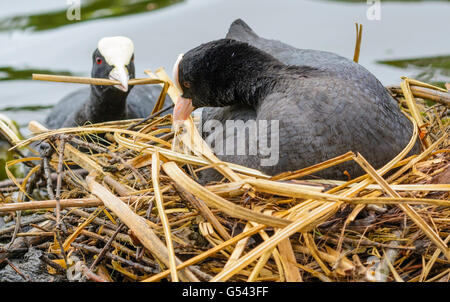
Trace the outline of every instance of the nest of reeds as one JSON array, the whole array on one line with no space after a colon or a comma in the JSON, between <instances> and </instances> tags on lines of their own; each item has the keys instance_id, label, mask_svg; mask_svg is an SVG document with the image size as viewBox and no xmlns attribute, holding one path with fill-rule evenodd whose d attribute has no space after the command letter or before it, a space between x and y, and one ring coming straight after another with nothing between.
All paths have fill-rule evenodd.
<instances>
[{"instance_id":1,"label":"nest of reeds","mask_svg":"<svg viewBox=\"0 0 450 302\"><path fill-rule=\"evenodd\" d=\"M187 122L183 133L173 133L171 115L157 116L140 124L138 119L49 131L34 122L30 126L36 134L33 138L17 143L17 149L36 141L46 141L53 149L47 157L18 159L7 164L7 168L25 162L35 161L26 177L18 180L10 173L10 182L2 182L0 216L11 223L0 229L0 238L4 244L0 256L5 265L10 264L22 278L27 279L27 272L22 270L9 259L27 251L30 245L42 251L45 273L71 280L114 281L368 281L448 281L450 277L448 242L450 238L450 169L448 93L444 90L405 78L401 86L390 89L416 126L409 145L395 158L377 171L360 155L351 152L317 165L271 177L258 171L218 160L200 137L191 119ZM308 180L308 175L348 160L356 161L368 174L346 182L321 179ZM195 182L198 169L215 169L225 177L222 182L202 186ZM421 154L405 158L419 136L425 149ZM161 70L152 76L170 84L167 75ZM171 84L168 92L175 101L178 91ZM173 151L174 141L189 152ZM424 99L436 101L432 107Z\"/></svg>"}]
</instances>

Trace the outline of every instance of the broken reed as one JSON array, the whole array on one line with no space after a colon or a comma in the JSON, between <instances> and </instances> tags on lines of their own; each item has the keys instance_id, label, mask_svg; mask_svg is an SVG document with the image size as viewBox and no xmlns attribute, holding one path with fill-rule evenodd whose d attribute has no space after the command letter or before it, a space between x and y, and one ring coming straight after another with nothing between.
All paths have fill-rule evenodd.
<instances>
[{"instance_id":1,"label":"broken reed","mask_svg":"<svg viewBox=\"0 0 450 302\"><path fill-rule=\"evenodd\" d=\"M431 113L433 120L416 120L423 115L413 117L413 123L428 126L429 145L420 155L405 158L417 138L423 135L424 128L415 127L415 132L405 150L384 167L375 171L360 154L350 153L317 165L270 178L258 171L220 161L204 143L190 119L185 126L188 132L180 135L170 136L171 116L157 117L138 125L136 121L124 121L50 131L35 122L30 125L36 136L18 145L23 146L33 141L49 139L57 153L48 160L49 167L56 172L62 184L59 200L24 202L40 169L35 169L20 182L10 176L21 192L17 203L5 204L0 211L39 211L60 206L62 224L66 230L60 233L53 223L59 219L45 210L46 220L24 233L13 230L14 248L21 248L22 238L27 235L50 244L49 251L58 258L54 263L78 267L83 276L92 280L126 280L157 281L167 277L173 281L303 281L312 280L333 281L356 280L432 281L445 279L448 274L449 250L449 185L430 183L448 172L448 125L439 124L440 116ZM295 180L344 161L355 160L369 173L347 182ZM219 183L202 186L195 182L195 170L207 166L218 170L226 180ZM402 85L408 111L423 112L408 87L417 87L408 81ZM156 75L149 73L150 77L169 84L167 91L175 101L179 93L161 69ZM89 173L87 177L71 173L74 163ZM103 260L94 262L94 258L73 258L82 251L90 256L101 255ZM191 152L187 154L171 148L175 140ZM415 253L421 247L415 242L427 242L427 249L422 254ZM54 191L52 178L44 179ZM49 241L49 232L53 232L56 239ZM398 169L389 177L384 176L393 169ZM84 244L75 242L83 235ZM439 135L435 140L430 134Z\"/></svg>"}]
</instances>

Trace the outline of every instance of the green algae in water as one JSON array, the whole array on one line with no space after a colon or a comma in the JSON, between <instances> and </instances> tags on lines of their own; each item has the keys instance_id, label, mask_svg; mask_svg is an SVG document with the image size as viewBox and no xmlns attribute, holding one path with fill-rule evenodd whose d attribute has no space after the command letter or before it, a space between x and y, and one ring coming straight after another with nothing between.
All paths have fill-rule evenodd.
<instances>
[{"instance_id":1,"label":"green algae in water","mask_svg":"<svg viewBox=\"0 0 450 302\"><path fill-rule=\"evenodd\" d=\"M21 111L42 111L40 110L50 109L54 107L54 105L36 105L34 106L10 106L2 108L1 107L1 112L16 111L20 112Z\"/></svg>"},{"instance_id":2,"label":"green algae in water","mask_svg":"<svg viewBox=\"0 0 450 302\"><path fill-rule=\"evenodd\" d=\"M378 61L378 63L392 66L402 68L407 68L411 66L422 68L428 67L437 68L443 69L448 71L448 75L450 76L450 55L443 56L425 57L420 58L416 58L396 60L392 60Z\"/></svg>"},{"instance_id":3,"label":"green algae in water","mask_svg":"<svg viewBox=\"0 0 450 302\"><path fill-rule=\"evenodd\" d=\"M68 20L67 15L67 10L69 6L61 10L31 15L21 15L0 19L0 31L22 30L37 31L47 30L69 25L100 19L118 17L148 12L159 9L184 1L185 0L87 0L82 1L81 12L81 20Z\"/></svg>"},{"instance_id":4,"label":"green algae in water","mask_svg":"<svg viewBox=\"0 0 450 302\"><path fill-rule=\"evenodd\" d=\"M426 82L440 87L445 88L445 83L450 82L450 55L441 55L443 56L426 57L405 59L393 60L385 60L377 61L377 63L412 71L415 74L411 77L421 81Z\"/></svg>"},{"instance_id":5,"label":"green algae in water","mask_svg":"<svg viewBox=\"0 0 450 302\"><path fill-rule=\"evenodd\" d=\"M6 66L2 66L4 67L0 67L0 81L23 80L29 80L32 78L32 74L36 73L41 74L52 74L59 75L74 76L78 75L68 71L63 71L43 69L23 68L17 68Z\"/></svg>"}]
</instances>

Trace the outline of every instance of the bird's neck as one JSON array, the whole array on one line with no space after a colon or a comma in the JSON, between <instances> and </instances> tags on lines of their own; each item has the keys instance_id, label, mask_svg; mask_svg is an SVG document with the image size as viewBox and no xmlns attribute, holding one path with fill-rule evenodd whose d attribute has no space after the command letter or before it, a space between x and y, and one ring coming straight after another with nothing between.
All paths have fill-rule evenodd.
<instances>
[{"instance_id":1,"label":"bird's neck","mask_svg":"<svg viewBox=\"0 0 450 302\"><path fill-rule=\"evenodd\" d=\"M244 79L243 77L239 85L235 85L234 96L234 102L256 108L260 105L260 101L264 99L269 94L280 92L280 93L284 93L303 78L315 76L319 72L313 68L307 67L289 66L276 62L262 62L258 69L249 68Z\"/></svg>"},{"instance_id":2,"label":"bird's neck","mask_svg":"<svg viewBox=\"0 0 450 302\"><path fill-rule=\"evenodd\" d=\"M265 71L270 67L271 63L263 60L253 60L250 62L243 61L239 62L233 62L228 66L224 65L214 74L220 74L220 77L211 82L212 84L209 90L212 91L212 97L209 98L213 100L215 106L243 105L253 107L257 105L257 101L265 96L267 91L271 90L276 81L275 77L271 73ZM212 76L208 78L214 78Z\"/></svg>"},{"instance_id":3,"label":"bird's neck","mask_svg":"<svg viewBox=\"0 0 450 302\"><path fill-rule=\"evenodd\" d=\"M284 92L295 84L292 80L296 81L301 78L311 76L311 68L307 67L288 66L269 54L245 43L225 39L213 42L208 46L201 46L185 56L189 57L198 70L194 73L197 77L197 81L201 84L200 88L194 87L197 94L197 100L193 100L194 107L204 105L214 107L221 107L235 105L246 105L256 109L269 93ZM203 60L196 59L196 52L201 52L202 48L206 49ZM189 71L189 64L185 66Z\"/></svg>"},{"instance_id":4,"label":"bird's neck","mask_svg":"<svg viewBox=\"0 0 450 302\"><path fill-rule=\"evenodd\" d=\"M106 89L101 90L96 87L91 87L91 92L89 100L86 103L84 112L86 116L87 121L103 122L110 121L125 119L127 115L127 105L126 101L128 94L111 86Z\"/></svg>"}]
</instances>

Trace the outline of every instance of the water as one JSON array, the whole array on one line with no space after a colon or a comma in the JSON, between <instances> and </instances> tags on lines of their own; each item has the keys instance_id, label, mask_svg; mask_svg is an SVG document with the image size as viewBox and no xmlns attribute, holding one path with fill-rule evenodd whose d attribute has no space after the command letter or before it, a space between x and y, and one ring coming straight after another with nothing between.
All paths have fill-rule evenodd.
<instances>
[{"instance_id":1,"label":"water","mask_svg":"<svg viewBox=\"0 0 450 302\"><path fill-rule=\"evenodd\" d=\"M164 0L160 1L136 0L82 0L81 21L70 21L66 19L67 0L17 0L1 2L0 7L0 112L17 121L26 135L26 124L31 120L43 121L51 106L67 94L82 86L73 84L60 84L30 81L31 73L47 73L90 76L91 55L101 37L116 35L126 35L135 41L137 76L143 78L145 69L154 70L162 66L169 72L178 55L204 42L224 37L231 22L237 18L242 18L261 36L278 39L297 47L331 51L349 58L353 57L355 37L355 22L363 23L364 29L360 63L376 75L385 85L398 84L403 75L441 84L450 81L450 41L448 37L450 9L450 1L382 1L381 6L381 21L369 21L366 16L369 5L364 1L258 0Z\"/></svg>"}]
</instances>

